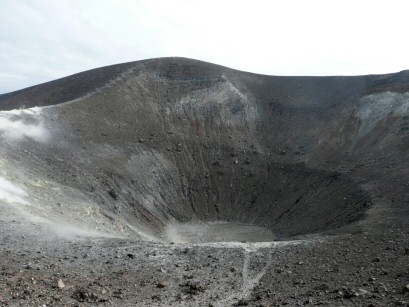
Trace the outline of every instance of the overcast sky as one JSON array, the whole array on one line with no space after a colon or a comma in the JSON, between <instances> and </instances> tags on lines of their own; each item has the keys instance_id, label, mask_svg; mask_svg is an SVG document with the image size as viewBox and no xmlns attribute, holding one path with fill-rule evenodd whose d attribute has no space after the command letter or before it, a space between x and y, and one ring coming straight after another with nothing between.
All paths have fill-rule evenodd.
<instances>
[{"instance_id":1,"label":"overcast sky","mask_svg":"<svg viewBox=\"0 0 409 307\"><path fill-rule=\"evenodd\" d=\"M0 0L0 94L101 66L156 57L179 56L194 58L215 63L242 70L273 75L348 75L395 72L409 68L409 1L319 0L248 1L230 0L69 0Z\"/></svg>"}]
</instances>

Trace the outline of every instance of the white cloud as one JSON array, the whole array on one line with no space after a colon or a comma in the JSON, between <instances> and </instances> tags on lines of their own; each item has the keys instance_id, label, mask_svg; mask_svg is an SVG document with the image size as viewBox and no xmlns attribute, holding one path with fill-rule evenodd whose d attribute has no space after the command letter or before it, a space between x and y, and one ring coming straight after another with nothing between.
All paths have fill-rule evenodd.
<instances>
[{"instance_id":1,"label":"white cloud","mask_svg":"<svg viewBox=\"0 0 409 307\"><path fill-rule=\"evenodd\" d=\"M2 0L0 7L0 60L2 71L0 93L100 66L161 56L182 56L200 59L248 71L268 74L291 75L319 75L385 73L409 68L409 42L406 38L408 2L404 0L387 1L355 1L297 0L281 1L259 0L254 1L234 0L221 1L165 0L126 0L118 1L112 0L66 1L38 0L24 1ZM22 79L7 78L8 74Z\"/></svg>"},{"instance_id":2,"label":"white cloud","mask_svg":"<svg viewBox=\"0 0 409 307\"><path fill-rule=\"evenodd\" d=\"M43 143L47 141L49 137L49 133L45 127L42 119L40 114L42 109L38 108L32 108L30 109L26 109L6 111L0 111L0 137L2 137L12 141L18 141L24 138L28 138L34 140L34 141Z\"/></svg>"}]
</instances>

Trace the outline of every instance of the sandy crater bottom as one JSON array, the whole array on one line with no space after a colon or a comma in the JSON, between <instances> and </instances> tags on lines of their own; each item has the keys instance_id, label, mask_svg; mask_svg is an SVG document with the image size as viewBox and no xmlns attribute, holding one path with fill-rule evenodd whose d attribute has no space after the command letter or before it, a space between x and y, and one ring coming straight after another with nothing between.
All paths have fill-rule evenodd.
<instances>
[{"instance_id":1,"label":"sandy crater bottom","mask_svg":"<svg viewBox=\"0 0 409 307\"><path fill-rule=\"evenodd\" d=\"M214 223L200 223L170 224L166 227L164 236L169 242L182 243L196 243L219 242L268 242L276 240L276 237L270 229L257 226L237 223L220 222Z\"/></svg>"}]
</instances>

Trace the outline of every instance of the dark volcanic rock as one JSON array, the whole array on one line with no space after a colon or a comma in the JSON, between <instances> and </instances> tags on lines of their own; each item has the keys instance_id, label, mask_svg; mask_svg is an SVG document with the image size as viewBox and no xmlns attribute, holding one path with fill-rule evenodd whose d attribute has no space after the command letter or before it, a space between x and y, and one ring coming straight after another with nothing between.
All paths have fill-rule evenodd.
<instances>
[{"instance_id":1,"label":"dark volcanic rock","mask_svg":"<svg viewBox=\"0 0 409 307\"><path fill-rule=\"evenodd\" d=\"M327 167L320 162L329 157L340 159L366 141L356 136L356 126L333 137L342 122L353 123L361 120L356 113L354 118L338 117L357 108L368 77L335 78L285 78L254 75L202 62L185 59L162 59L131 63L94 70L9 94L0 96L0 107L4 110L20 107L23 102L26 107L54 105L42 111L48 123L55 125L52 137L59 137L70 144L71 155L63 147L50 144L45 148L32 148L34 156L53 156L45 166L29 160L36 172L79 191L92 203L99 203L98 210L109 211L104 216L125 219L129 225L142 225L145 231L157 234L171 218L180 221L197 219L207 221L227 221L267 227L281 237L285 237L334 229L360 219L371 204L371 197L349 176L334 171L337 167ZM304 147L305 155L302 160L291 153L294 147ZM277 156L269 154L269 148L283 148ZM122 202L111 209L112 200ZM233 165L230 157L232 152L236 154ZM151 135L148 141L139 135ZM361 151L356 151L356 157L362 158ZM102 193L106 187L110 198ZM176 144L176 151L167 151ZM145 197L148 193L155 203Z\"/></svg>"}]
</instances>

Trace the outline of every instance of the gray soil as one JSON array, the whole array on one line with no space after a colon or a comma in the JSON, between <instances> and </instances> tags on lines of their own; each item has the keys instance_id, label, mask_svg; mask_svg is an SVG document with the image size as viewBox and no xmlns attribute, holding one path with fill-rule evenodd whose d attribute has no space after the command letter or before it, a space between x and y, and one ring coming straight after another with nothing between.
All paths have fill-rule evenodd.
<instances>
[{"instance_id":1,"label":"gray soil","mask_svg":"<svg viewBox=\"0 0 409 307\"><path fill-rule=\"evenodd\" d=\"M277 238L270 229L258 226L224 222L226 223L200 223L188 224L190 223L168 225L165 230L165 237L167 241L177 243L199 243L222 242L239 242L243 243L250 242L268 242L273 241Z\"/></svg>"},{"instance_id":2,"label":"gray soil","mask_svg":"<svg viewBox=\"0 0 409 307\"><path fill-rule=\"evenodd\" d=\"M0 305L11 306L229 306L234 305L265 306L409 306L409 71L394 74L350 77L281 77L257 75L184 58L161 58L100 68L0 96Z\"/></svg>"}]
</instances>

